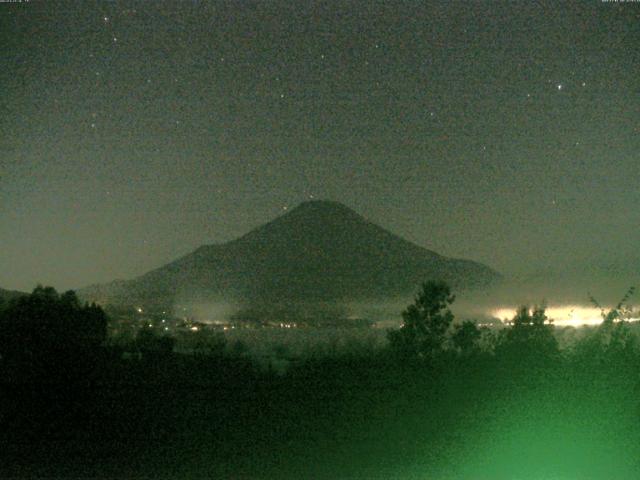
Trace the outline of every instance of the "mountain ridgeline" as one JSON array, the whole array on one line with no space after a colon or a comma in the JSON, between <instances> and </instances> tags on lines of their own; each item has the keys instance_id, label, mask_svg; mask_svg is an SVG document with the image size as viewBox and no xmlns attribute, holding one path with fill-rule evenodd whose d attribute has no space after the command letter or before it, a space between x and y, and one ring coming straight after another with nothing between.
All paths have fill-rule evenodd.
<instances>
[{"instance_id":1,"label":"mountain ridgeline","mask_svg":"<svg viewBox=\"0 0 640 480\"><path fill-rule=\"evenodd\" d=\"M499 279L500 275L487 266L472 261L445 257L407 241L370 222L341 203L326 201L311 201L303 203L289 212L235 240L222 244L206 245L175 261L129 281L121 281L87 287L79 292L83 298L101 303L170 305L176 302L225 300L244 303L326 302L388 298L412 294L421 283L429 279L441 279L458 289L485 286Z\"/></svg>"}]
</instances>

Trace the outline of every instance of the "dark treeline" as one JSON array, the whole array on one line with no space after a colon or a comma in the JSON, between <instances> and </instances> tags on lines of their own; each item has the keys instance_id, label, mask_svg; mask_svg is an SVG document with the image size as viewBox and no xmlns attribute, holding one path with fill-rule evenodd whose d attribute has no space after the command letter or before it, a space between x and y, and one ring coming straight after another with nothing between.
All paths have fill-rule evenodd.
<instances>
[{"instance_id":1,"label":"dark treeline","mask_svg":"<svg viewBox=\"0 0 640 480\"><path fill-rule=\"evenodd\" d=\"M478 328L472 321L457 323L449 308L455 299L446 283L427 282L403 315L403 327L388 332L388 347L370 350L361 345L332 355L304 357L282 374L253 362L242 345L226 346L219 335L189 355L175 353L173 340L143 329L128 345L110 343L106 335L108 319L99 306L80 304L73 292L61 294L50 288L37 287L33 293L0 306L0 381L3 394L0 403L0 477L235 478L413 478L440 479L637 478L640 471L640 405L638 401L640 346L625 317L623 302L604 314L601 326L588 330L568 347L561 349L543 308L520 308L505 329Z\"/></svg>"}]
</instances>

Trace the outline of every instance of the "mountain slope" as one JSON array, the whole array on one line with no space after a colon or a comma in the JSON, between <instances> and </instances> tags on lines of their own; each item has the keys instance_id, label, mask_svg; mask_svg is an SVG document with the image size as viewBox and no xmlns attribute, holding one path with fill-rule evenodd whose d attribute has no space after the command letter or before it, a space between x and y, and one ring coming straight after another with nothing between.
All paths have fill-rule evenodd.
<instances>
[{"instance_id":1,"label":"mountain slope","mask_svg":"<svg viewBox=\"0 0 640 480\"><path fill-rule=\"evenodd\" d=\"M325 201L304 202L290 212L226 244L202 246L190 254L133 280L89 287L79 293L85 298L102 302L125 303L170 303L178 301L223 299L246 302L328 301L389 297L411 293L426 279L442 279L459 288L486 285L498 279L499 275L488 267L468 260L450 259L411 243L373 224L342 204Z\"/></svg>"}]
</instances>

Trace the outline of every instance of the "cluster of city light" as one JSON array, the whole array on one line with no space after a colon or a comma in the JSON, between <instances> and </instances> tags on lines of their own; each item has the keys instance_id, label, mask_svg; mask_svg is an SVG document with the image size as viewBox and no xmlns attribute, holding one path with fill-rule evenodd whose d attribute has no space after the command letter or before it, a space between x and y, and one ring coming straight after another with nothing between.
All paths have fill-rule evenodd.
<instances>
[{"instance_id":1,"label":"cluster of city light","mask_svg":"<svg viewBox=\"0 0 640 480\"><path fill-rule=\"evenodd\" d=\"M573 326L573 327L598 325L603 321L602 312L599 308L574 305L565 305L567 306L548 307L544 310L548 319L558 326ZM507 322L511 321L517 313L515 308L499 308L490 312L491 316ZM638 320L636 317L630 320Z\"/></svg>"}]
</instances>

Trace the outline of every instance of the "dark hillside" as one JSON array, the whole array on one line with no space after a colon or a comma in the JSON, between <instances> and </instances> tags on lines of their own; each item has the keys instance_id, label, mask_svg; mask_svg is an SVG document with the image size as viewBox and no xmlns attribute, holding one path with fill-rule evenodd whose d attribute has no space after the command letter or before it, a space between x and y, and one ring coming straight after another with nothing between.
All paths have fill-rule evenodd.
<instances>
[{"instance_id":1,"label":"dark hillside","mask_svg":"<svg viewBox=\"0 0 640 480\"><path fill-rule=\"evenodd\" d=\"M429 279L442 279L457 288L484 286L497 280L500 276L488 267L472 261L448 258L407 241L370 222L341 203L326 201L313 201L304 203L282 216L226 244L202 246L190 254L133 280L88 288L79 292L85 298L107 303L156 303L178 298L185 300L210 300L223 299L244 302L334 301L389 297L411 294L420 283Z\"/></svg>"}]
</instances>

